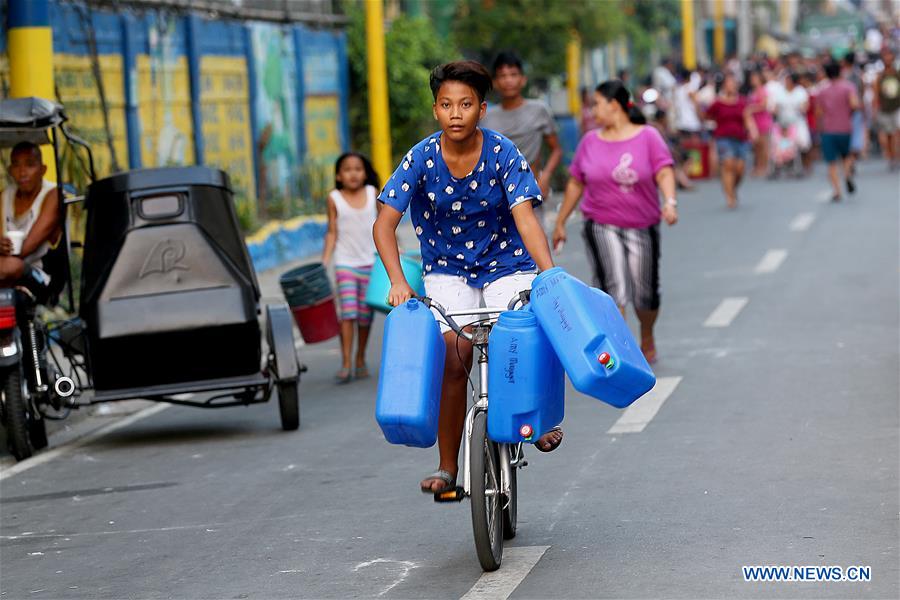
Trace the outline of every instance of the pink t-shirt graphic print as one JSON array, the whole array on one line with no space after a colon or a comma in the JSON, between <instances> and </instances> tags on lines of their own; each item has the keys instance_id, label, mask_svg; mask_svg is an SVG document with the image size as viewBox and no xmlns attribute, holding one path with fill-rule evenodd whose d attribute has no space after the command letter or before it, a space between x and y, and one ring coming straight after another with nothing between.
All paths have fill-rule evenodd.
<instances>
[{"instance_id":1,"label":"pink t-shirt graphic print","mask_svg":"<svg viewBox=\"0 0 900 600\"><path fill-rule=\"evenodd\" d=\"M660 169L673 165L673 160L664 139L654 127L644 126L638 133L629 139L618 141L607 141L600 138L596 130L583 136L570 166L570 174L585 186L581 209L585 217L599 223L631 228L645 228L658 223L660 219L660 206L655 176Z\"/></svg>"},{"instance_id":2,"label":"pink t-shirt graphic print","mask_svg":"<svg viewBox=\"0 0 900 600\"><path fill-rule=\"evenodd\" d=\"M636 171L629 167L633 161L633 156L628 152L624 152L621 156L618 165L612 170L612 178L619 184L619 188L625 193L629 193L633 191L635 185L638 181L638 176Z\"/></svg>"}]
</instances>

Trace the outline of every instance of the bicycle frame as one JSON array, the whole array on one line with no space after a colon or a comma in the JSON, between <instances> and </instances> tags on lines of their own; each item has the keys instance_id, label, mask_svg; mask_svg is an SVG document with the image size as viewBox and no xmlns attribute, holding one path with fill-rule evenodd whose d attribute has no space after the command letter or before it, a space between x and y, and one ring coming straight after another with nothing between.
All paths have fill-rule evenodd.
<instances>
[{"instance_id":1,"label":"bicycle frame","mask_svg":"<svg viewBox=\"0 0 900 600\"><path fill-rule=\"evenodd\" d=\"M454 327L455 323L448 325L464 338L471 342L478 353L479 386L477 399L467 412L465 420L463 446L463 489L466 496L471 496L471 476L470 471L471 439L475 412L488 410L488 358L487 354L488 336L491 327L502 311L495 308L468 309L456 311L444 311L441 306L441 315L451 319L455 316L485 316L471 326L473 331L468 332L461 328ZM521 445L517 448L515 462L511 460L508 444L498 444L500 468L500 492L509 497L512 468L517 467L522 456Z\"/></svg>"}]
</instances>

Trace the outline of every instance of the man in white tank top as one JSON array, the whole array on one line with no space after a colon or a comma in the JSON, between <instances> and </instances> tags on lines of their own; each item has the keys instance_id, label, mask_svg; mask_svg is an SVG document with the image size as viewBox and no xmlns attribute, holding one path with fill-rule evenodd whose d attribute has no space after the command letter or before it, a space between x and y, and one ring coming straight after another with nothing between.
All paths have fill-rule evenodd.
<instances>
[{"instance_id":1,"label":"man in white tank top","mask_svg":"<svg viewBox=\"0 0 900 600\"><path fill-rule=\"evenodd\" d=\"M58 242L61 232L59 220L58 197L55 184L43 180L47 167L43 164L40 148L31 142L21 142L12 149L8 171L12 183L0 195L0 224L3 236L0 240L0 287L12 287L25 275L40 265L40 261L54 243ZM13 241L9 234L12 230L24 233L20 251L16 253Z\"/></svg>"}]
</instances>

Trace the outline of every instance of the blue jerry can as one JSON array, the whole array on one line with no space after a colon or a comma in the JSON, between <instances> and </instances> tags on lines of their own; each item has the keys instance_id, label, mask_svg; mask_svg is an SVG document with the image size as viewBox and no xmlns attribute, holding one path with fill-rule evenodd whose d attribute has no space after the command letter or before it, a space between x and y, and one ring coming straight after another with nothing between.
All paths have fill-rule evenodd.
<instances>
[{"instance_id":1,"label":"blue jerry can","mask_svg":"<svg viewBox=\"0 0 900 600\"><path fill-rule=\"evenodd\" d=\"M435 444L437 434L440 401L445 355L445 344L438 325L431 311L417 299L411 299L390 312L385 321L375 417L387 441L391 443L418 447L429 447Z\"/></svg>"},{"instance_id":2,"label":"blue jerry can","mask_svg":"<svg viewBox=\"0 0 900 600\"><path fill-rule=\"evenodd\" d=\"M554 267L538 275L532 285L531 301L532 309L556 352L575 388L581 392L620 408L626 407L655 386L656 378L613 299L602 291L588 286L559 267Z\"/></svg>"},{"instance_id":3,"label":"blue jerry can","mask_svg":"<svg viewBox=\"0 0 900 600\"><path fill-rule=\"evenodd\" d=\"M553 348L531 311L520 310L503 312L491 331L489 341L488 382L489 403L487 427L489 437L497 442L512 443L532 441L563 421L564 412L564 372Z\"/></svg>"}]
</instances>

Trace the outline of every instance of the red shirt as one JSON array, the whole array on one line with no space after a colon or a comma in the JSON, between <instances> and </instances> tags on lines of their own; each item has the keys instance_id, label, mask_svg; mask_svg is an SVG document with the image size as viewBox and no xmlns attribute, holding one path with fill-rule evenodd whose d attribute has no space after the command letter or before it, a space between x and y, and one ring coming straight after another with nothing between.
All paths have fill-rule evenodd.
<instances>
[{"instance_id":1,"label":"red shirt","mask_svg":"<svg viewBox=\"0 0 900 600\"><path fill-rule=\"evenodd\" d=\"M716 122L716 127L712 135L717 138L731 138L743 141L747 140L748 136L744 120L744 112L746 108L746 102L743 98L739 98L733 103L727 103L718 99L711 105L707 111L707 115Z\"/></svg>"},{"instance_id":2,"label":"red shirt","mask_svg":"<svg viewBox=\"0 0 900 600\"><path fill-rule=\"evenodd\" d=\"M817 102L821 108L821 116L819 120L820 132L827 133L848 134L852 132L851 118L852 112L850 99L856 96L856 89L850 82L844 79L837 79L832 81L821 90L817 97Z\"/></svg>"}]
</instances>

